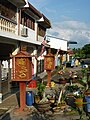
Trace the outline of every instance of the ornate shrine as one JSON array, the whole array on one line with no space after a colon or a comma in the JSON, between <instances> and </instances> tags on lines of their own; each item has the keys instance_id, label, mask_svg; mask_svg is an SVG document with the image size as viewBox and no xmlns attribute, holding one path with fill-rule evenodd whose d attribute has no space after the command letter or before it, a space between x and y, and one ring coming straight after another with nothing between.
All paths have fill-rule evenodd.
<instances>
[{"instance_id":1,"label":"ornate shrine","mask_svg":"<svg viewBox=\"0 0 90 120\"><path fill-rule=\"evenodd\" d=\"M44 68L47 72L48 78L47 87L51 87L51 72L55 67L55 58L53 54L51 53L51 49L49 49L48 52L48 54L44 56Z\"/></svg>"},{"instance_id":2,"label":"ornate shrine","mask_svg":"<svg viewBox=\"0 0 90 120\"><path fill-rule=\"evenodd\" d=\"M29 53L22 49L22 50L18 52L15 56L11 55L12 59L12 81L18 81L19 82L20 94L20 109L19 107L16 111L17 113L20 112L24 112L24 110L26 106L26 81L30 81L32 77L32 64L31 66L32 60L31 62L32 58L30 57L32 57Z\"/></svg>"}]
</instances>

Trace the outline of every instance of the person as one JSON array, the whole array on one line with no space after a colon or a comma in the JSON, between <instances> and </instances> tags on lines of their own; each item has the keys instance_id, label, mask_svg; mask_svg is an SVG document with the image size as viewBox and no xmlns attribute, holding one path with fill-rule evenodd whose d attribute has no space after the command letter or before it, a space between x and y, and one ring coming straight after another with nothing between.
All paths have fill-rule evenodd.
<instances>
[{"instance_id":1,"label":"person","mask_svg":"<svg viewBox=\"0 0 90 120\"><path fill-rule=\"evenodd\" d=\"M75 61L75 66L77 67L79 64L79 62L77 58Z\"/></svg>"},{"instance_id":2,"label":"person","mask_svg":"<svg viewBox=\"0 0 90 120\"><path fill-rule=\"evenodd\" d=\"M72 69L74 66L75 59L73 58L72 57L71 64Z\"/></svg>"}]
</instances>

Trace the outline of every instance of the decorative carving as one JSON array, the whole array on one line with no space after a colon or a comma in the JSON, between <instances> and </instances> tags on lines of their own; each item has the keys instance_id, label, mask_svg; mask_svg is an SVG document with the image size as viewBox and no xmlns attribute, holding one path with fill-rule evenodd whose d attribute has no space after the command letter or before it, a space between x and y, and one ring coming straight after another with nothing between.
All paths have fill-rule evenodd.
<instances>
[{"instance_id":1,"label":"decorative carving","mask_svg":"<svg viewBox=\"0 0 90 120\"><path fill-rule=\"evenodd\" d=\"M12 80L15 81L30 81L32 77L32 69L31 62L32 60L30 54L25 51L21 51L14 56L12 56L13 63L12 61L13 65L12 66L12 78L13 76Z\"/></svg>"},{"instance_id":2,"label":"decorative carving","mask_svg":"<svg viewBox=\"0 0 90 120\"><path fill-rule=\"evenodd\" d=\"M25 79L27 76L27 71L26 64L27 66L26 59L24 58L19 58L17 59L16 60L16 65L18 69L16 73L19 78Z\"/></svg>"}]
</instances>

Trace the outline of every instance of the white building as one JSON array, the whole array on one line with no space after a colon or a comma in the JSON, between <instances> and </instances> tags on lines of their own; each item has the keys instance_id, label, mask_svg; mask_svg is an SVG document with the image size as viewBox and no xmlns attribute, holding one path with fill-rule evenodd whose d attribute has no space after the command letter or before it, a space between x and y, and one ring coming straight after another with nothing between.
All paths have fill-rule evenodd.
<instances>
[{"instance_id":1,"label":"white building","mask_svg":"<svg viewBox=\"0 0 90 120\"><path fill-rule=\"evenodd\" d=\"M43 62L44 61L43 58L40 58L41 49L41 44L44 39L45 33L46 35L46 30L50 28L51 26L50 21L41 13L34 7L29 3L25 3L25 1L23 0L17 0L19 1L13 0L1 0L0 3L1 3L0 6L0 66L1 68L2 61L8 61L7 67L8 69L8 77L5 83L5 85L10 85L11 77L10 71L12 67L11 65L10 54L11 54L15 55L20 49L20 47L24 45L27 46L27 51L32 55L36 55L37 57L37 59L36 60L34 56L32 59L32 62L34 66L33 70L33 74L35 75L40 72L44 71ZM0 75L0 91L3 92L3 93L8 91L5 86L6 91L2 91L1 89L2 81L2 69L0 69L1 70ZM4 62L4 67L6 63Z\"/></svg>"}]
</instances>

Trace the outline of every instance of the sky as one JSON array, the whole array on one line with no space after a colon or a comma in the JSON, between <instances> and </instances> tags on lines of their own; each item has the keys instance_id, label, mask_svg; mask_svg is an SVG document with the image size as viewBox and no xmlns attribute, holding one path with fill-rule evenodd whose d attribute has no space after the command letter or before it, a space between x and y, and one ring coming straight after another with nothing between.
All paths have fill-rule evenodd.
<instances>
[{"instance_id":1,"label":"sky","mask_svg":"<svg viewBox=\"0 0 90 120\"><path fill-rule=\"evenodd\" d=\"M70 45L71 48L80 48L84 46L86 44L90 44L90 0L28 0L33 6L43 14L50 20L52 28L48 29L46 35L48 35L55 36L55 37L64 39L70 41L75 41L78 43L76 44Z\"/></svg>"}]
</instances>

